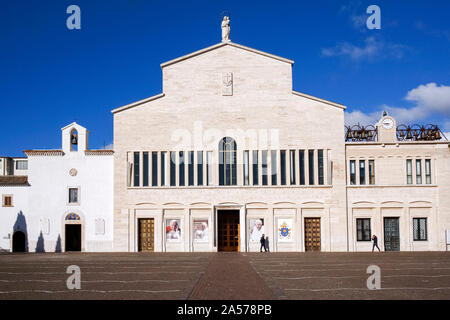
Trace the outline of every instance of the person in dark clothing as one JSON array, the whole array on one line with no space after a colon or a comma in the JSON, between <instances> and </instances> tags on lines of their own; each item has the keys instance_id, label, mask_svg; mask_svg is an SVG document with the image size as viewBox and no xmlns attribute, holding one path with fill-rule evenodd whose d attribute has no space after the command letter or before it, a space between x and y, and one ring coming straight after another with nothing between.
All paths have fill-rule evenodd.
<instances>
[{"instance_id":1,"label":"person in dark clothing","mask_svg":"<svg viewBox=\"0 0 450 320\"><path fill-rule=\"evenodd\" d=\"M270 252L269 243L269 237L266 237L265 240L265 246L266 252Z\"/></svg>"},{"instance_id":2,"label":"person in dark clothing","mask_svg":"<svg viewBox=\"0 0 450 320\"><path fill-rule=\"evenodd\" d=\"M373 242L372 252L373 252L375 247L377 248L379 252L381 252L380 248L378 246L378 239L375 234L374 236L373 234L372 238Z\"/></svg>"},{"instance_id":3,"label":"person in dark clothing","mask_svg":"<svg viewBox=\"0 0 450 320\"><path fill-rule=\"evenodd\" d=\"M262 236L260 239L261 246L260 248L260 252L262 252L263 247L265 252L267 251L265 244L265 236L263 233Z\"/></svg>"}]
</instances>

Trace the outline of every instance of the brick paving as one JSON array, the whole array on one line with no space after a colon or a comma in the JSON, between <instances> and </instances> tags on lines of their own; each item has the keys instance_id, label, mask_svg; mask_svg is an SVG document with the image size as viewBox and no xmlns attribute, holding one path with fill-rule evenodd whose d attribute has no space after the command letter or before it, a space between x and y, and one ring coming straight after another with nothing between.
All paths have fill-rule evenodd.
<instances>
[{"instance_id":1,"label":"brick paving","mask_svg":"<svg viewBox=\"0 0 450 320\"><path fill-rule=\"evenodd\" d=\"M404 252L380 253L275 253L264 257L256 253L248 255L250 262L265 281L276 287L281 294L279 298L290 299L345 299L374 300L381 299L385 300L410 299L450 299L450 252ZM371 265L379 266L381 273L381 290L368 290L367 285L368 276L367 269Z\"/></svg>"},{"instance_id":2,"label":"brick paving","mask_svg":"<svg viewBox=\"0 0 450 320\"><path fill-rule=\"evenodd\" d=\"M250 264L246 255L235 253L228 253L222 252L214 255L212 260L192 292L188 297L192 300L202 300L206 299L211 300L273 300L278 298L274 293L267 285Z\"/></svg>"},{"instance_id":3,"label":"brick paving","mask_svg":"<svg viewBox=\"0 0 450 320\"><path fill-rule=\"evenodd\" d=\"M0 299L97 299L202 300L207 299L230 300L287 299L450 299L450 252L408 252L384 253L118 253L102 254L90 253L28 254L0 254ZM65 270L70 265L78 265L81 269L81 290L73 291L67 289L66 281L69 276ZM369 275L366 271L369 265L378 265L381 270L381 290L368 290L366 284Z\"/></svg>"}]
</instances>

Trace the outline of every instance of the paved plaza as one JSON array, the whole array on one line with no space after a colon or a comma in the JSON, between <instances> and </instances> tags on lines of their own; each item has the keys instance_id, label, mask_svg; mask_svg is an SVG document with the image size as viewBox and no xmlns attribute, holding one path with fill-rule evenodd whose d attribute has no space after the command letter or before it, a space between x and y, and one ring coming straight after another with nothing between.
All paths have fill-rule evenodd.
<instances>
[{"instance_id":1,"label":"paved plaza","mask_svg":"<svg viewBox=\"0 0 450 320\"><path fill-rule=\"evenodd\" d=\"M224 300L279 299L450 299L450 252L408 252L384 253L131 253L92 254L82 253L32 254L0 254L0 299L188 299L195 300L214 299ZM69 276L66 272L69 265L78 265L81 270L81 290L68 290L66 283ZM379 266L381 271L381 290L367 290L367 268L371 265Z\"/></svg>"}]
</instances>

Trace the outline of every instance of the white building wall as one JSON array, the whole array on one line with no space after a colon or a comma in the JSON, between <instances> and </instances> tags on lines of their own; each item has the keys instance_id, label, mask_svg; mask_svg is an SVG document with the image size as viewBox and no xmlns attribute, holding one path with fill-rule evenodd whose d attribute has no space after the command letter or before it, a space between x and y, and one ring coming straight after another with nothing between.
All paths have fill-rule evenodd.
<instances>
[{"instance_id":1,"label":"white building wall","mask_svg":"<svg viewBox=\"0 0 450 320\"><path fill-rule=\"evenodd\" d=\"M82 251L112 251L113 225L112 213L113 197L113 161L112 156L86 156L83 151L67 153L63 156L30 156L29 161L29 183L31 184L29 205L31 209L30 214L36 221L40 219L50 219L50 232L43 235L45 240L45 251L53 252L58 244L58 238L61 237L61 246L63 251L65 238L64 225L66 215L73 212L81 217L83 226L82 230L83 236ZM68 203L69 187L79 188L79 205L72 205ZM30 231L30 243L34 243L37 239L41 230L39 223L34 223ZM103 219L105 223L105 234L95 234L96 219ZM76 176L69 175L70 169L76 169Z\"/></svg>"},{"instance_id":2,"label":"white building wall","mask_svg":"<svg viewBox=\"0 0 450 320\"><path fill-rule=\"evenodd\" d=\"M32 223L32 222L22 218L29 216L28 197L30 187L26 186L0 186L0 196L2 201L3 195L13 195L13 203L12 207L2 207L3 203L0 204L0 251L11 251L12 245L12 238L14 231L20 230L26 233Z\"/></svg>"}]
</instances>

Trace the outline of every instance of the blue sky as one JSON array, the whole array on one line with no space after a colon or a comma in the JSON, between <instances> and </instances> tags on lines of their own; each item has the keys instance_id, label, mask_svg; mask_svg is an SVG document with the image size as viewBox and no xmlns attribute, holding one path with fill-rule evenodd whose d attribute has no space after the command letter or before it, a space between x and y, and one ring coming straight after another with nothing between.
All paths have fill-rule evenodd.
<instances>
[{"instance_id":1,"label":"blue sky","mask_svg":"<svg viewBox=\"0 0 450 320\"><path fill-rule=\"evenodd\" d=\"M111 109L160 93L162 89L160 63L217 43L221 41L221 12L228 11L231 17L231 41L294 60L293 77L294 90L347 105L346 122L374 122L385 109L404 123L438 123L446 133L450 130L450 1L402 1L398 0L344 1L319 0L311 1L228 1L206 0L202 1L110 0L17 0L1 2L0 7L0 155L23 156L22 149L61 148L60 128L74 121L90 129L90 148L100 148L113 142L113 126ZM374 4L381 8L381 30L370 30L366 27L367 7ZM81 30L67 30L67 7L74 4L81 8Z\"/></svg>"}]
</instances>

